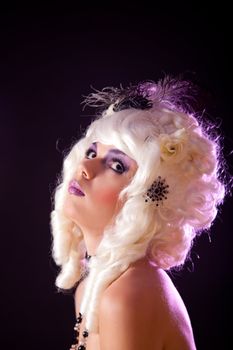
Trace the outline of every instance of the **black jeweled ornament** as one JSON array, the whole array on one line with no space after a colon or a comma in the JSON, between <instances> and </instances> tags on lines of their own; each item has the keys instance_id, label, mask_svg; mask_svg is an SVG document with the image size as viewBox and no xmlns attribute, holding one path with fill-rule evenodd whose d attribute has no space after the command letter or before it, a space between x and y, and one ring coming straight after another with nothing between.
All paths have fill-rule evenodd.
<instances>
[{"instance_id":1,"label":"black jeweled ornament","mask_svg":"<svg viewBox=\"0 0 233 350\"><path fill-rule=\"evenodd\" d=\"M166 180L161 178L161 176L157 176L159 177L152 183L151 187L147 190L145 202L156 202L156 206L157 206L165 200L167 199L167 195L169 192L168 190L169 186L166 182Z\"/></svg>"}]
</instances>

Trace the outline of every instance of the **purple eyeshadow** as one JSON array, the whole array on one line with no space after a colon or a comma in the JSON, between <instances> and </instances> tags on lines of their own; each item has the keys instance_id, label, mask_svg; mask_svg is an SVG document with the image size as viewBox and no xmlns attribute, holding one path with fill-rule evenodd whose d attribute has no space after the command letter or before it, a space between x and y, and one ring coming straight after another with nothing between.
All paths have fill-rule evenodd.
<instances>
[{"instance_id":1,"label":"purple eyeshadow","mask_svg":"<svg viewBox=\"0 0 233 350\"><path fill-rule=\"evenodd\" d=\"M107 155L106 157L106 161L108 162L113 161L119 161L124 167L126 171L128 171L130 167L130 162L127 155L126 156L123 152L116 150L110 150Z\"/></svg>"},{"instance_id":2,"label":"purple eyeshadow","mask_svg":"<svg viewBox=\"0 0 233 350\"><path fill-rule=\"evenodd\" d=\"M120 161L118 162L121 163L124 168L124 171L128 171L130 169L130 165L131 165L129 157L123 152L117 149L110 149L107 154L103 159L103 162L108 164L108 163ZM86 152L86 155L89 151L93 151L97 153L97 142L93 142L90 146Z\"/></svg>"}]
</instances>

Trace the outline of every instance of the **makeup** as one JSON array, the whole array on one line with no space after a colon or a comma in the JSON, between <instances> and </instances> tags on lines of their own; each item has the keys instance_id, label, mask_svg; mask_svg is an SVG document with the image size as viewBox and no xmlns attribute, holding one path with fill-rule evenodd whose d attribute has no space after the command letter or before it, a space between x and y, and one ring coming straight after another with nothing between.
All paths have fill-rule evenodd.
<instances>
[{"instance_id":1,"label":"makeup","mask_svg":"<svg viewBox=\"0 0 233 350\"><path fill-rule=\"evenodd\" d=\"M127 155L124 153L116 149L113 149L109 151L105 159L106 164L111 167L114 171L120 174L121 174L128 171L130 167L130 162Z\"/></svg>"},{"instance_id":2,"label":"makeup","mask_svg":"<svg viewBox=\"0 0 233 350\"><path fill-rule=\"evenodd\" d=\"M68 188L68 192L71 194L73 194L77 196L85 196L84 192L83 191L77 181L78 180L72 180L69 184Z\"/></svg>"},{"instance_id":3,"label":"makeup","mask_svg":"<svg viewBox=\"0 0 233 350\"><path fill-rule=\"evenodd\" d=\"M110 149L107 154L102 160L102 163L109 167L114 171L119 174L121 174L128 171L130 167L130 161L128 156L123 152L117 149ZM97 143L93 143L88 149L86 152L86 158L88 159L92 159L97 157Z\"/></svg>"}]
</instances>

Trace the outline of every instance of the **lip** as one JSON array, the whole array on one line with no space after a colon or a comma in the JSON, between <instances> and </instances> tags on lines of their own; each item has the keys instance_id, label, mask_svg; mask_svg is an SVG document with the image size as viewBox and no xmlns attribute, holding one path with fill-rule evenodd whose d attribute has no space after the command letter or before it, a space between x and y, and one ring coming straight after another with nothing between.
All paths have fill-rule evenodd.
<instances>
[{"instance_id":1,"label":"lip","mask_svg":"<svg viewBox=\"0 0 233 350\"><path fill-rule=\"evenodd\" d=\"M85 196L85 195L79 184L77 180L73 180L71 181L70 182L68 188L68 192L71 194L73 194L77 196Z\"/></svg>"}]
</instances>

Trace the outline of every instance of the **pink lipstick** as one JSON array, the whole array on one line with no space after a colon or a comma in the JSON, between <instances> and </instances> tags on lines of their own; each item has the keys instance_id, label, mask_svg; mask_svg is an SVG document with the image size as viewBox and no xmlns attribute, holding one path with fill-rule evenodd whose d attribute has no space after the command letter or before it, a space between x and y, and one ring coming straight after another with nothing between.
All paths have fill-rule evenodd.
<instances>
[{"instance_id":1,"label":"pink lipstick","mask_svg":"<svg viewBox=\"0 0 233 350\"><path fill-rule=\"evenodd\" d=\"M73 194L77 196L85 196L85 195L77 181L78 180L73 180L69 183L68 192L71 194Z\"/></svg>"}]
</instances>

